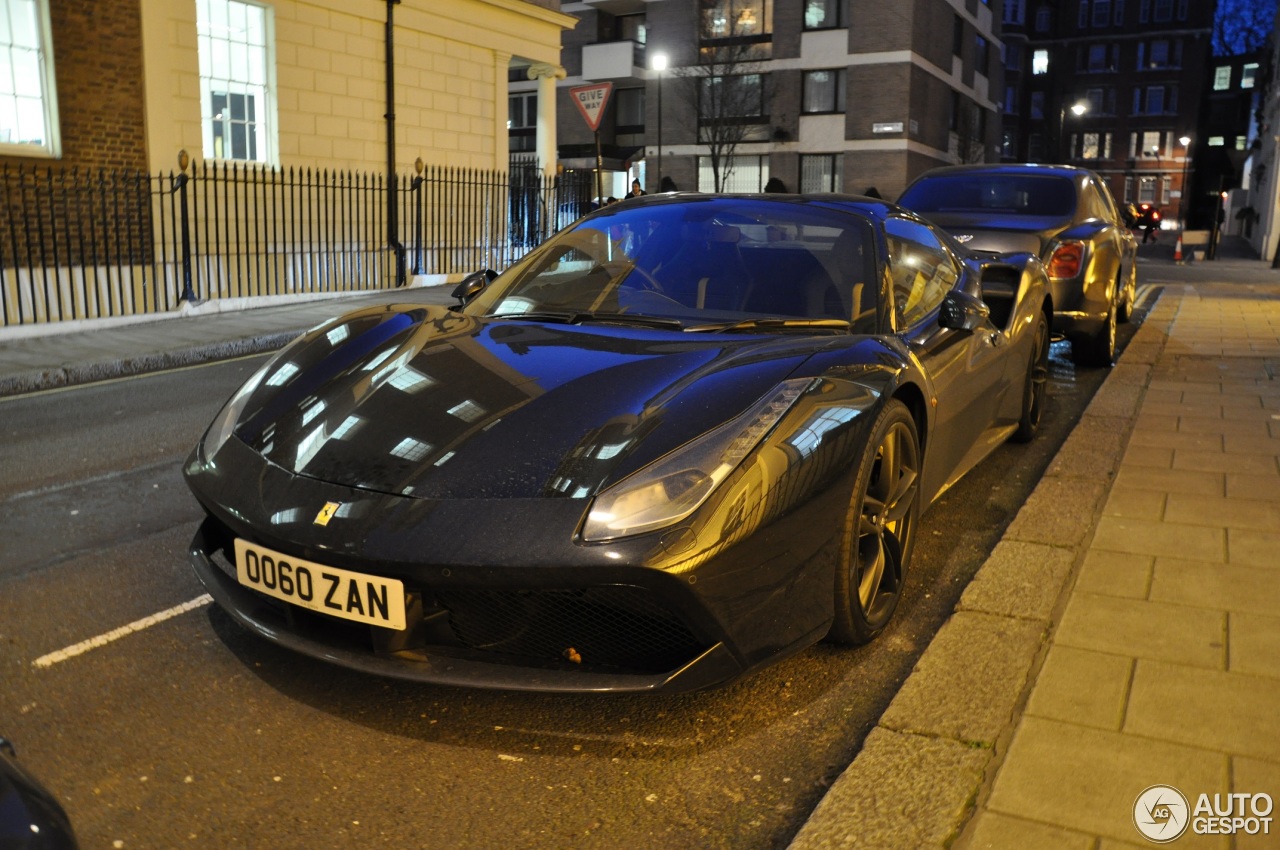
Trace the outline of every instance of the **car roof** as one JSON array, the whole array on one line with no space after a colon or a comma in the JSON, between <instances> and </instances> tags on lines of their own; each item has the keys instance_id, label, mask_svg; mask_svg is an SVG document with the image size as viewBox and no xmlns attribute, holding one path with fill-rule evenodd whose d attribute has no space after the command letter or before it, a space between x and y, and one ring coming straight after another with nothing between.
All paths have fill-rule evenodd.
<instances>
[{"instance_id":1,"label":"car roof","mask_svg":"<svg viewBox=\"0 0 1280 850\"><path fill-rule=\"evenodd\" d=\"M756 193L750 194L720 193L676 192L631 197L620 200L617 204L603 209L616 208L621 205L631 208L680 202L695 202L707 200L735 201L793 205L824 209L858 213L881 222L890 214L902 215L917 218L917 214L888 201L857 195L834 193L793 194L773 193Z\"/></svg>"}]
</instances>

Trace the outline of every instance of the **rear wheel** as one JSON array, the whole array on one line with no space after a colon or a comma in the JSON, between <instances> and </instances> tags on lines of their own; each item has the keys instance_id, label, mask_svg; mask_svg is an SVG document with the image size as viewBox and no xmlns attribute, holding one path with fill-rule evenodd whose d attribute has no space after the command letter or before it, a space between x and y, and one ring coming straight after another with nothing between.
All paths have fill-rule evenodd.
<instances>
[{"instance_id":1,"label":"rear wheel","mask_svg":"<svg viewBox=\"0 0 1280 850\"><path fill-rule=\"evenodd\" d=\"M1014 440L1020 442L1028 442L1034 437L1038 430L1047 396L1047 388L1049 365L1049 341L1048 322L1042 312L1037 321L1032 343L1032 351L1025 382L1022 412L1017 431L1013 435Z\"/></svg>"},{"instance_id":2,"label":"rear wheel","mask_svg":"<svg viewBox=\"0 0 1280 850\"><path fill-rule=\"evenodd\" d=\"M896 400L890 400L878 417L860 462L842 532L840 556L835 578L835 617L828 636L834 642L859 645L871 641L888 625L900 599L920 511L920 451L917 428L906 406Z\"/></svg>"},{"instance_id":3,"label":"rear wheel","mask_svg":"<svg viewBox=\"0 0 1280 850\"><path fill-rule=\"evenodd\" d=\"M1136 267L1131 266L1129 273L1123 286L1121 292L1120 304L1117 313L1118 322L1128 323L1132 318L1136 297Z\"/></svg>"},{"instance_id":4,"label":"rear wheel","mask_svg":"<svg viewBox=\"0 0 1280 850\"><path fill-rule=\"evenodd\" d=\"M1109 367L1114 363L1117 332L1118 308L1115 299L1110 303L1107 316L1103 326L1094 336L1072 341L1072 350L1073 360L1077 365L1089 367Z\"/></svg>"}]
</instances>

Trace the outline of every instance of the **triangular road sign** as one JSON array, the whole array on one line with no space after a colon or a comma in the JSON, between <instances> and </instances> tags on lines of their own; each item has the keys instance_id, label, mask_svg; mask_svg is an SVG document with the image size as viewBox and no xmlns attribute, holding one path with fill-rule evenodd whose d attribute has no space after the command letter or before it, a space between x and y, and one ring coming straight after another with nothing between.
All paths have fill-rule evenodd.
<instances>
[{"instance_id":1,"label":"triangular road sign","mask_svg":"<svg viewBox=\"0 0 1280 850\"><path fill-rule=\"evenodd\" d=\"M569 88L569 92L574 102L592 131L597 131L613 87L612 83L606 82L602 83Z\"/></svg>"}]
</instances>

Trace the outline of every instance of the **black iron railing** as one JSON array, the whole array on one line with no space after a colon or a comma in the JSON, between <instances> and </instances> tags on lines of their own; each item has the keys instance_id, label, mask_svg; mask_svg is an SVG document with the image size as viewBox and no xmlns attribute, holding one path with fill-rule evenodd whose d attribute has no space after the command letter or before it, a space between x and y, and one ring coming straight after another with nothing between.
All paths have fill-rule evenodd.
<instances>
[{"instance_id":1,"label":"black iron railing","mask_svg":"<svg viewBox=\"0 0 1280 850\"><path fill-rule=\"evenodd\" d=\"M200 163L166 175L4 167L0 172L0 327L167 311L186 301L390 288L404 283L399 274L454 275L484 268L501 269L587 210L592 191L590 174L563 174L548 180L532 165L516 164L508 172L424 166L397 179L400 264L387 231L388 184L382 174L304 169L276 169L238 163Z\"/></svg>"}]
</instances>

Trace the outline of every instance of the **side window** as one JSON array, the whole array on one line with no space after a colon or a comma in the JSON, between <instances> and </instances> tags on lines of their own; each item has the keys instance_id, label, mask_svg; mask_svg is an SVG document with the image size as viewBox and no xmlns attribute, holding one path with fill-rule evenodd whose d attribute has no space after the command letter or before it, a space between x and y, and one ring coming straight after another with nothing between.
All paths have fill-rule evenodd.
<instances>
[{"instance_id":1,"label":"side window","mask_svg":"<svg viewBox=\"0 0 1280 850\"><path fill-rule=\"evenodd\" d=\"M904 219L888 218L885 226L893 288L894 305L902 327L909 327L916 324L936 309L958 280L960 273L955 260L932 231L925 225Z\"/></svg>"}]
</instances>

